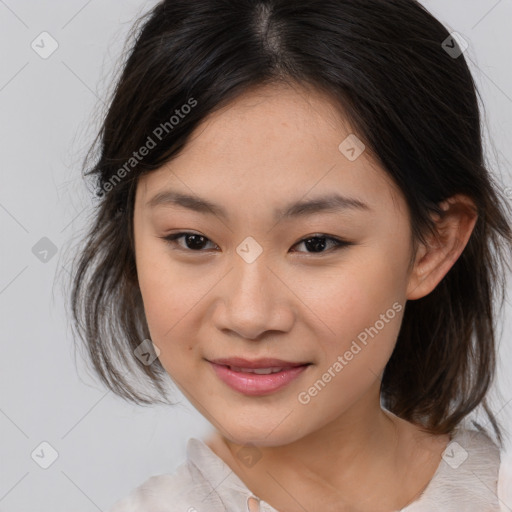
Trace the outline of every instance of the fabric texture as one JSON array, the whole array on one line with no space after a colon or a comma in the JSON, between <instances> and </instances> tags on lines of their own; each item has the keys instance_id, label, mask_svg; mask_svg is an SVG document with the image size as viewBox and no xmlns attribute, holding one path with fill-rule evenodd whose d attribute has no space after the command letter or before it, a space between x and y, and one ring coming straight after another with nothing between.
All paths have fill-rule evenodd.
<instances>
[{"instance_id":1,"label":"fabric texture","mask_svg":"<svg viewBox=\"0 0 512 512\"><path fill-rule=\"evenodd\" d=\"M487 435L475 430L461 428L455 430L433 477L419 498L398 512L512 512L512 456L501 453L497 446ZM151 477L125 498L117 502L108 512L279 512L267 503L255 496L223 460L219 457L200 439L189 438L186 451L187 455L186 461L178 467L174 473Z\"/></svg>"}]
</instances>

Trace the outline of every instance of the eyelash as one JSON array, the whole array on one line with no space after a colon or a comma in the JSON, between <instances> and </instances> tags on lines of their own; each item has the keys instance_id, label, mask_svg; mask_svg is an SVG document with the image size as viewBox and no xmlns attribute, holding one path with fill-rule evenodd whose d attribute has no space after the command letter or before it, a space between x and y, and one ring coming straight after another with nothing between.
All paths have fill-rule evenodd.
<instances>
[{"instance_id":1,"label":"eyelash","mask_svg":"<svg viewBox=\"0 0 512 512\"><path fill-rule=\"evenodd\" d=\"M313 239L323 239L332 241L336 244L331 251L311 252L307 254L318 255L325 254L354 244L353 243L338 238L325 235L319 233L314 235L306 237L298 241L294 246ZM202 238L206 241L211 241L206 237L197 233L189 232L178 232L165 237L160 237L170 245L175 247L178 243L177 240L188 235L194 235ZM184 248L179 246L177 250L182 250L186 252L206 252L202 249L194 250L195 249Z\"/></svg>"}]
</instances>

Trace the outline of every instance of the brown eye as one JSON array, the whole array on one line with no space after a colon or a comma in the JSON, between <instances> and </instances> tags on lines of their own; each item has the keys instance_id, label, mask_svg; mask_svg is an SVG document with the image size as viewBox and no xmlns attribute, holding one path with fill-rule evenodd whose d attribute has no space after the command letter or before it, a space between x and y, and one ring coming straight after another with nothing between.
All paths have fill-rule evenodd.
<instances>
[{"instance_id":1,"label":"brown eye","mask_svg":"<svg viewBox=\"0 0 512 512\"><path fill-rule=\"evenodd\" d=\"M201 235L195 233L187 232L182 232L180 233L176 233L162 238L172 245L178 245L181 249L199 252L203 249L209 239ZM184 246L176 241L183 238L185 246Z\"/></svg>"},{"instance_id":2,"label":"brown eye","mask_svg":"<svg viewBox=\"0 0 512 512\"><path fill-rule=\"evenodd\" d=\"M295 246L302 244L307 248L306 252L312 254L320 254L333 251L354 244L351 242L345 241L337 238L319 234L305 238L298 242ZM176 246L181 250L192 252L203 252L208 243L213 243L206 237L197 233L187 232L178 232L162 238L171 245ZM183 238L183 244L177 241ZM332 251L325 250L327 246ZM303 251L291 251L294 252L305 252ZM213 245L218 248L214 243Z\"/></svg>"},{"instance_id":3,"label":"brown eye","mask_svg":"<svg viewBox=\"0 0 512 512\"><path fill-rule=\"evenodd\" d=\"M317 235L305 238L304 238L295 245L305 244L304 245L307 249L313 253L320 254L324 252L329 252L324 250L330 242L333 250L339 249L346 246L352 245L352 243L343 240L328 236L322 235Z\"/></svg>"}]
</instances>

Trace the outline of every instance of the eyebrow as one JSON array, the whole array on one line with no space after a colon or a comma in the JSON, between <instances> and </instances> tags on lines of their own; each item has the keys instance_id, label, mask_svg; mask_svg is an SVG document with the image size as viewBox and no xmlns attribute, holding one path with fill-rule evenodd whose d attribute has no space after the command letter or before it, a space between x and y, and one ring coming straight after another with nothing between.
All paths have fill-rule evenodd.
<instances>
[{"instance_id":1,"label":"eyebrow","mask_svg":"<svg viewBox=\"0 0 512 512\"><path fill-rule=\"evenodd\" d=\"M309 215L322 212L334 213L346 210L353 210L372 211L371 207L359 199L348 197L334 193L323 196L306 200L301 200L289 204L283 208L274 210L274 220L278 220ZM215 204L203 198L182 193L170 190L166 190L158 193L144 205L151 210L159 206L176 206L192 210L200 213L214 215L227 220L229 216L226 210L221 205Z\"/></svg>"}]
</instances>

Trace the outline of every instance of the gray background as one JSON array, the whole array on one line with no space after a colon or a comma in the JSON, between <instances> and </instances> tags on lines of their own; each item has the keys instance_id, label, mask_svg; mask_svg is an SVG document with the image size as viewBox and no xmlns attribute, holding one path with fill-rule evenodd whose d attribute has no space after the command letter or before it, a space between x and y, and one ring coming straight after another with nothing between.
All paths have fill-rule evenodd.
<instances>
[{"instance_id":1,"label":"gray background","mask_svg":"<svg viewBox=\"0 0 512 512\"><path fill-rule=\"evenodd\" d=\"M205 436L211 427L177 390L182 405L174 407L138 407L127 404L102 388L74 353L71 329L66 315L63 294L57 280L60 273L67 271L69 247L81 237L93 203L79 168L98 126L98 115L127 32L136 16L149 9L156 2L99 0L55 0L48 2L21 0L0 0L0 39L1 43L0 96L1 185L0 190L0 302L2 349L0 371L0 512L75 511L105 510L150 475L172 471L184 458L187 438ZM512 181L510 173L512 121L511 21L512 0L432 0L423 2L449 29L459 31L470 44L466 52L486 106L488 156L500 185L512 195ZM511 337L512 307L508 301L501 326L500 367L498 386L502 394L492 404L504 426L512 432L512 389L506 373L512 362ZM30 45L46 30L59 45L52 55L44 60ZM50 462L51 450L40 443L48 442L59 456L47 470L37 465ZM41 249L52 247L44 262ZM52 42L46 38L46 51Z\"/></svg>"}]
</instances>

